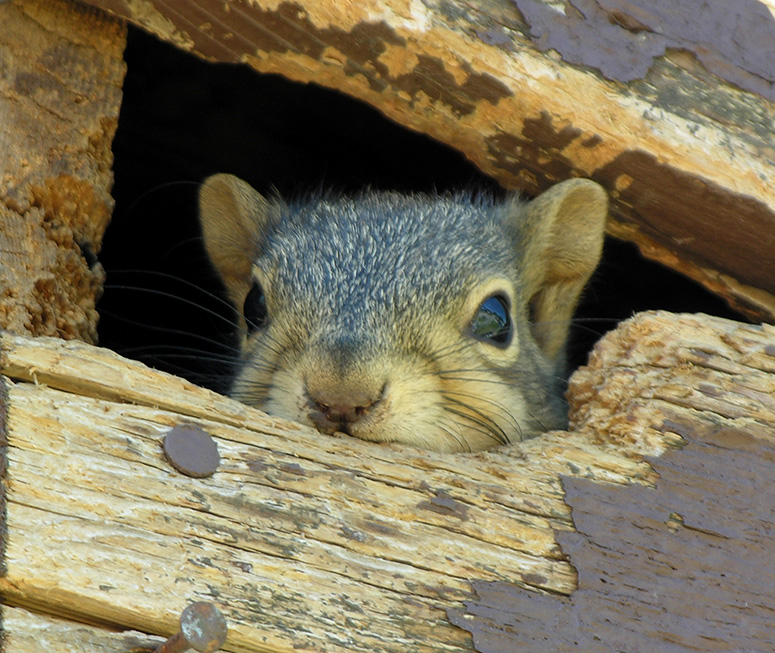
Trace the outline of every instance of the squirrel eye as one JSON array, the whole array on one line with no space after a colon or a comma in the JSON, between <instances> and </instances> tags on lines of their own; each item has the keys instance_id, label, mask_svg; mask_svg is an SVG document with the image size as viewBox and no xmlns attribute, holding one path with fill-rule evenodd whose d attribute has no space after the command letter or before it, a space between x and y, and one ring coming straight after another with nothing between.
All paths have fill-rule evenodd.
<instances>
[{"instance_id":1,"label":"squirrel eye","mask_svg":"<svg viewBox=\"0 0 775 653\"><path fill-rule=\"evenodd\" d=\"M505 347L510 343L513 331L512 322L510 317L508 300L503 295L493 295L482 302L472 322L471 330L474 337L498 346Z\"/></svg>"},{"instance_id":2,"label":"squirrel eye","mask_svg":"<svg viewBox=\"0 0 775 653\"><path fill-rule=\"evenodd\" d=\"M258 282L254 282L246 297L243 308L243 314L247 323L248 333L251 333L265 325L268 317L268 313L264 291Z\"/></svg>"}]
</instances>

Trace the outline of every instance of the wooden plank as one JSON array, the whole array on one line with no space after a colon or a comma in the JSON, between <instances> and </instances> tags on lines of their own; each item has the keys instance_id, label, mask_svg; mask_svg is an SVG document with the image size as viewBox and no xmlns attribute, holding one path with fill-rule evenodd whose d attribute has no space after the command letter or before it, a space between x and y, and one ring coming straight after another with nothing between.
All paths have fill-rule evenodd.
<instances>
[{"instance_id":1,"label":"wooden plank","mask_svg":"<svg viewBox=\"0 0 775 653\"><path fill-rule=\"evenodd\" d=\"M649 315L632 321L600 342L590 367L574 376L572 392L578 426L596 430L603 439L640 437L643 430L669 431L681 435L684 444L651 461L658 476L653 487L603 484L570 477L563 482L576 529L558 533L558 541L579 572L578 588L569 599L550 596L538 597L506 582L473 582L478 596L462 610L449 612L453 622L472 632L477 650L485 652L547 649L598 651L768 651L775 640L775 597L770 589L775 579L774 536L775 490L770 479L775 458L775 329L723 323L698 316Z\"/></svg>"},{"instance_id":2,"label":"wooden plank","mask_svg":"<svg viewBox=\"0 0 775 653\"><path fill-rule=\"evenodd\" d=\"M37 614L24 609L0 605L0 623L2 627L2 651L21 653L44 651L88 651L92 653L132 653L151 650L162 642L162 638L150 636L140 632L123 630L117 631L106 628L95 627Z\"/></svg>"},{"instance_id":3,"label":"wooden plank","mask_svg":"<svg viewBox=\"0 0 775 653\"><path fill-rule=\"evenodd\" d=\"M552 433L490 453L446 455L319 435L91 346L52 339L0 335L3 402L5 533L0 591L6 604L77 621L164 635L174 632L181 609L192 600L216 601L231 624L228 651L343 650L518 650L539 641L552 648L575 641L629 648L644 640L655 650L679 641L690 650L707 650L707 642L745 641L752 649L774 637L768 577L775 576L771 524L775 519L766 470L775 435L775 330L701 316L654 313L636 317L599 342L588 367L574 375L570 391L572 431ZM170 467L161 450L162 435L177 423L198 423L216 438L223 459L216 475L203 481L182 476ZM654 591L669 605L692 607L652 614Z\"/></svg>"},{"instance_id":4,"label":"wooden plank","mask_svg":"<svg viewBox=\"0 0 775 653\"><path fill-rule=\"evenodd\" d=\"M27 0L0 3L0 120L0 328L25 333L96 341L96 296L101 290L104 273L96 258L112 209L112 139L116 128L125 66L122 58L126 29L125 24L87 6L58 0Z\"/></svg>"},{"instance_id":5,"label":"wooden plank","mask_svg":"<svg viewBox=\"0 0 775 653\"><path fill-rule=\"evenodd\" d=\"M670 436L602 446L587 436L556 432L522 447L484 454L451 456L330 437L278 420L199 388L84 344L41 338L34 340L3 334L1 367L5 380L5 569L0 589L6 603L81 621L117 625L162 635L173 633L181 608L194 599L214 600L223 610L232 628L227 651L307 650L470 650L470 635L450 624L445 611L472 596L470 579L501 580L567 595L575 588L576 574L556 545L554 532L571 527L560 481L560 474L575 471L591 478L622 483L650 479L649 467L633 457L636 450L658 453L671 443ZM223 463L214 477L202 481L185 477L171 469L160 450L163 433L180 421L202 425L218 442ZM173 394L179 396L180 413L161 408ZM132 396L132 404L117 399L123 391Z\"/></svg>"},{"instance_id":6,"label":"wooden plank","mask_svg":"<svg viewBox=\"0 0 775 653\"><path fill-rule=\"evenodd\" d=\"M712 3L704 7L702 20L686 20L675 3L563 0L490 0L453 6L444 1L387 0L345 4L331 0L301 0L256 4L245 0L223 3L212 0L88 0L186 50L213 60L245 63L260 71L332 87L374 105L390 118L459 149L480 168L508 186L536 192L570 176L587 176L605 185L613 198L610 234L637 242L645 254L694 278L753 317L775 321L775 268L771 264L775 238L775 191L769 181L775 174L772 115L775 108L775 8L772 3Z\"/></svg>"}]
</instances>

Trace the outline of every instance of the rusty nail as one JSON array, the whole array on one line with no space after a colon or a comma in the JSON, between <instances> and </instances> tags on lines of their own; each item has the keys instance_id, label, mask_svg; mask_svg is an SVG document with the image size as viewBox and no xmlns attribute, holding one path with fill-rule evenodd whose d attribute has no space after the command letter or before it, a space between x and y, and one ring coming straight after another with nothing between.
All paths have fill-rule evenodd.
<instances>
[{"instance_id":1,"label":"rusty nail","mask_svg":"<svg viewBox=\"0 0 775 653\"><path fill-rule=\"evenodd\" d=\"M200 601L188 605L183 611L180 618L180 631L158 647L153 653L181 653L190 649L205 653L212 653L220 648L226 640L228 629L225 618L214 604L208 602Z\"/></svg>"}]
</instances>

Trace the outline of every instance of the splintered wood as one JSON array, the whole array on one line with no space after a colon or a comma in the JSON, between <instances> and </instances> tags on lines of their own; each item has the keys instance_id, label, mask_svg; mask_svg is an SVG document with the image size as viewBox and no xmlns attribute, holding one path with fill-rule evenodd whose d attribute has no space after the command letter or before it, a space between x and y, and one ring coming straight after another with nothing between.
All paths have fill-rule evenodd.
<instances>
[{"instance_id":1,"label":"splintered wood","mask_svg":"<svg viewBox=\"0 0 775 653\"><path fill-rule=\"evenodd\" d=\"M470 595L469 578L502 579L565 594L573 590L576 575L554 543L553 529L570 527L570 515L563 503L559 474L576 467L597 478L620 480L648 474L645 464L598 455L594 443L575 443L564 433L546 439L555 464L547 464L540 450L522 455L517 450L486 456L437 456L414 450L375 446L347 439L324 438L310 430L267 417L240 404L94 348L48 340L28 340L5 335L3 371L18 381L7 383L7 573L0 586L8 602L80 620L116 624L158 633L173 632L180 609L189 601L206 598L220 603L231 625L232 650L396 650L410 642L442 642L445 650L466 650L469 635L449 624L444 611ZM193 480L173 471L162 455L161 438L180 421L197 424L216 437L223 462L211 479Z\"/></svg>"},{"instance_id":2,"label":"splintered wood","mask_svg":"<svg viewBox=\"0 0 775 653\"><path fill-rule=\"evenodd\" d=\"M96 259L112 210L112 139L117 126L125 66L122 56L127 26L88 6L59 0L26 0L0 3L0 143L0 328L16 332L96 342L96 298L101 291L104 273Z\"/></svg>"},{"instance_id":3,"label":"splintered wood","mask_svg":"<svg viewBox=\"0 0 775 653\"><path fill-rule=\"evenodd\" d=\"M194 600L216 602L230 623L227 651L471 651L472 636L449 620L475 599L472 583L502 583L528 596L572 596L578 576L556 538L575 527L562 484L574 476L605 486L653 485L659 480L642 456L658 456L682 441L663 415L712 415L714 420L751 420L772 429L775 422L775 330L704 317L643 314L601 341L589 367L576 375L571 392L574 428L484 454L444 455L321 435L310 429L278 419L106 351L79 343L1 335L0 365L4 385L0 421L6 441L4 567L0 588L6 607L4 627L13 651L39 650L20 624L52 621L73 643L82 632L85 644L72 644L68 650L127 650L128 641L151 647L150 635L167 636L175 632L181 609ZM213 477L194 480L175 471L163 456L162 439L171 426L195 423L214 437L222 460ZM109 630L140 630L124 638Z\"/></svg>"},{"instance_id":4,"label":"splintered wood","mask_svg":"<svg viewBox=\"0 0 775 653\"><path fill-rule=\"evenodd\" d=\"M505 186L535 193L572 176L590 177L607 188L613 204L608 233L637 243L645 255L690 276L757 320L775 321L775 269L771 264L775 238L775 154L772 133L775 104L775 10L770 2L705 2L701 19L684 3L611 0L581 4L576 0L485 0L451 3L446 0L368 0L358 3L335 0L294 0L258 3L247 0L86 0L153 33L180 48L214 61L245 63L264 73L280 74L292 80L330 87L373 105L392 120L452 146Z\"/></svg>"}]
</instances>

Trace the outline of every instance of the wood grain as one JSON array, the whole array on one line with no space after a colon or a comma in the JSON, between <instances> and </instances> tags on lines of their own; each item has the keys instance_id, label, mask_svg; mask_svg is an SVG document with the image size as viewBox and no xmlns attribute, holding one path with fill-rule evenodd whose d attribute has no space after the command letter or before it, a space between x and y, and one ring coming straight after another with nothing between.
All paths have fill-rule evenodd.
<instances>
[{"instance_id":1,"label":"wood grain","mask_svg":"<svg viewBox=\"0 0 775 653\"><path fill-rule=\"evenodd\" d=\"M127 26L88 6L55 0L25 0L0 3L0 118L0 328L22 333L96 341L96 297L101 290L104 273L95 257L112 212L112 139L116 128L125 66L122 57Z\"/></svg>"},{"instance_id":2,"label":"wood grain","mask_svg":"<svg viewBox=\"0 0 775 653\"><path fill-rule=\"evenodd\" d=\"M191 600L214 600L230 621L229 651L300 650L470 650L470 635L450 624L445 611L472 597L470 579L502 580L553 593L569 594L576 585L576 573L555 543L555 532L572 527L559 477L574 471L602 481L624 483L650 479L649 467L633 455L641 449L654 454L669 446L670 437L605 446L586 435L558 432L519 447L486 454L451 456L322 436L306 428L278 420L202 389L88 345L42 338L32 340L5 334L0 339L6 398L5 569L0 588L6 603L72 619L163 634L174 632L179 611ZM201 425L217 439L222 459L220 470L211 479L195 480L178 475L163 458L160 441L168 428L182 421Z\"/></svg>"},{"instance_id":3,"label":"wood grain","mask_svg":"<svg viewBox=\"0 0 775 653\"><path fill-rule=\"evenodd\" d=\"M329 1L290 0L257 4L245 0L223 3L212 0L88 0L186 50L212 60L246 63L259 71L334 88L373 105L391 119L459 149L482 170L508 186L536 193L570 176L587 176L605 185L613 199L610 234L636 242L647 255L694 278L754 318L775 321L775 268L770 264L775 243L775 192L769 181L775 174L772 115L775 107L775 13L770 2L707 2L701 17L686 18L675 3L574 0L497 0L451 4L442 0L372 0L355 4Z\"/></svg>"},{"instance_id":4,"label":"wood grain","mask_svg":"<svg viewBox=\"0 0 775 653\"><path fill-rule=\"evenodd\" d=\"M701 316L650 313L634 318L600 341L589 363L571 381L572 428L489 453L445 455L327 436L262 413L177 379L83 343L0 335L4 448L4 566L0 587L5 604L75 621L166 636L175 631L180 610L192 600L212 600L224 610L231 628L227 651L281 651L516 650L532 637L560 646L595 632L619 644L648 636L658 649L678 633L697 643L685 630L712 627L732 638L747 623L758 624L745 641L766 641L768 605L749 570L732 595L711 595L701 582L691 611L661 631L641 616L652 581L680 589L676 576L702 571L703 580L733 569L745 545L763 553L773 546L766 513L737 526L722 508L744 517L757 502L750 492L766 478L766 452L775 438L775 330ZM161 453L163 433L180 422L199 424L216 438L222 458L220 470L210 479L194 480L174 472ZM594 581L596 574L639 578L644 596ZM749 469L751 481L714 485L714 473ZM514 631L509 624L539 610L545 621ZM599 622L612 609L627 629L610 632ZM768 578L768 557L757 557L757 575ZM675 544L698 532L707 534L684 549ZM741 604L763 606L743 620ZM610 557L617 546L624 546L630 558ZM666 604L680 599L663 587ZM654 571L655 555L669 562Z\"/></svg>"},{"instance_id":5,"label":"wood grain","mask_svg":"<svg viewBox=\"0 0 775 653\"><path fill-rule=\"evenodd\" d=\"M2 651L20 653L46 651L57 651L102 653L144 653L163 642L163 638L151 636L137 631L122 630L112 631L106 628L92 626L37 614L24 609L2 606Z\"/></svg>"}]
</instances>

